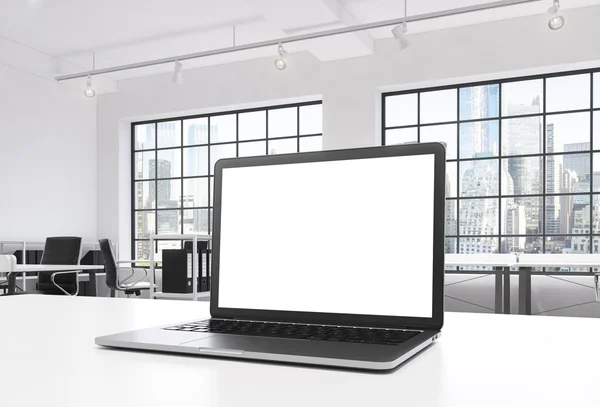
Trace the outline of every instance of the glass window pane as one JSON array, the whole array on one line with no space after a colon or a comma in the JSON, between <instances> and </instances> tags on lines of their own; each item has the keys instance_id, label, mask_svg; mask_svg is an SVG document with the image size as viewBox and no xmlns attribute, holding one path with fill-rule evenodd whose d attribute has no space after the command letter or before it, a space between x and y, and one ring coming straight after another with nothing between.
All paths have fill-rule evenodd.
<instances>
[{"instance_id":1,"label":"glass window pane","mask_svg":"<svg viewBox=\"0 0 600 407\"><path fill-rule=\"evenodd\" d=\"M457 226L457 211L458 201L455 199L447 199L446 204L445 211L446 209L445 218L445 236L456 236L458 231Z\"/></svg>"},{"instance_id":2,"label":"glass window pane","mask_svg":"<svg viewBox=\"0 0 600 407\"><path fill-rule=\"evenodd\" d=\"M551 237L547 237L545 244L544 253L553 253L560 254L564 253L565 249L567 249L567 253L571 247L571 236L553 236Z\"/></svg>"},{"instance_id":3,"label":"glass window pane","mask_svg":"<svg viewBox=\"0 0 600 407\"><path fill-rule=\"evenodd\" d=\"M189 148L183 148L183 160L184 164L183 171L183 176L197 176L208 175L208 147L193 147Z\"/></svg>"},{"instance_id":4,"label":"glass window pane","mask_svg":"<svg viewBox=\"0 0 600 407\"><path fill-rule=\"evenodd\" d=\"M422 92L420 96L420 124L452 121L457 121L457 89L450 89L448 90Z\"/></svg>"},{"instance_id":5,"label":"glass window pane","mask_svg":"<svg viewBox=\"0 0 600 407\"><path fill-rule=\"evenodd\" d=\"M493 120L489 121L485 121L465 123L460 123L460 158L492 157L498 155L499 133L499 125L498 120Z\"/></svg>"},{"instance_id":6,"label":"glass window pane","mask_svg":"<svg viewBox=\"0 0 600 407\"><path fill-rule=\"evenodd\" d=\"M208 185L208 178L192 178L188 179L183 179L183 194L184 198L183 207L204 207L208 206L208 192L209 194Z\"/></svg>"},{"instance_id":7,"label":"glass window pane","mask_svg":"<svg viewBox=\"0 0 600 407\"><path fill-rule=\"evenodd\" d=\"M542 156L538 157L515 157L502 160L502 194L507 195L525 195L542 194L543 190L542 186L543 182L542 178L543 174L542 162Z\"/></svg>"},{"instance_id":8,"label":"glass window pane","mask_svg":"<svg viewBox=\"0 0 600 407\"><path fill-rule=\"evenodd\" d=\"M561 196L547 196L545 206L546 225L545 223L546 234L584 234L589 233L590 225L590 195L563 195Z\"/></svg>"},{"instance_id":9,"label":"glass window pane","mask_svg":"<svg viewBox=\"0 0 600 407\"><path fill-rule=\"evenodd\" d=\"M181 240L161 240L157 242L157 248L158 250L154 257L155 261L162 261L162 250L177 250L181 249ZM179 232L166 232L166 231L162 234L173 233L181 233Z\"/></svg>"},{"instance_id":10,"label":"glass window pane","mask_svg":"<svg viewBox=\"0 0 600 407\"><path fill-rule=\"evenodd\" d=\"M446 238L445 241L445 253L457 253L457 246L458 246L456 238Z\"/></svg>"},{"instance_id":11,"label":"glass window pane","mask_svg":"<svg viewBox=\"0 0 600 407\"><path fill-rule=\"evenodd\" d=\"M157 194L157 202L158 208L177 208L181 206L180 197L181 199L181 180L179 179L177 180L160 180L156 182ZM150 189L152 193L153 186L151 183Z\"/></svg>"},{"instance_id":12,"label":"glass window pane","mask_svg":"<svg viewBox=\"0 0 600 407\"><path fill-rule=\"evenodd\" d=\"M600 150L600 111L594 111L593 114L593 119L594 123L593 130L593 146L594 150Z\"/></svg>"},{"instance_id":13,"label":"glass window pane","mask_svg":"<svg viewBox=\"0 0 600 407\"><path fill-rule=\"evenodd\" d=\"M501 237L501 253L531 253L529 254L543 253L544 245L542 236L513 236L509 237Z\"/></svg>"},{"instance_id":14,"label":"glass window pane","mask_svg":"<svg viewBox=\"0 0 600 407\"><path fill-rule=\"evenodd\" d=\"M155 234L155 211L137 211L134 213L135 227L135 239L148 239L150 234Z\"/></svg>"},{"instance_id":15,"label":"glass window pane","mask_svg":"<svg viewBox=\"0 0 600 407\"><path fill-rule=\"evenodd\" d=\"M311 137L303 137L299 139L300 145L300 152L322 151L322 136L313 136Z\"/></svg>"},{"instance_id":16,"label":"glass window pane","mask_svg":"<svg viewBox=\"0 0 600 407\"><path fill-rule=\"evenodd\" d=\"M593 176L592 178L593 192L600 192L600 153L594 153L593 160Z\"/></svg>"},{"instance_id":17,"label":"glass window pane","mask_svg":"<svg viewBox=\"0 0 600 407\"><path fill-rule=\"evenodd\" d=\"M209 234L209 228L208 209L192 209L188 210L183 210L183 233L198 233Z\"/></svg>"},{"instance_id":18,"label":"glass window pane","mask_svg":"<svg viewBox=\"0 0 600 407\"><path fill-rule=\"evenodd\" d=\"M298 109L295 107L289 108L269 110L268 115L268 137L271 138L285 137L296 136L298 132Z\"/></svg>"},{"instance_id":19,"label":"glass window pane","mask_svg":"<svg viewBox=\"0 0 600 407\"><path fill-rule=\"evenodd\" d=\"M590 90L590 74L573 75L550 78L546 79L546 91L547 95L546 108L548 112L572 110L590 108L590 101L591 97Z\"/></svg>"},{"instance_id":20,"label":"glass window pane","mask_svg":"<svg viewBox=\"0 0 600 407\"><path fill-rule=\"evenodd\" d=\"M446 193L446 197L456 197L457 195L458 184L457 171L457 162L446 162L446 187L445 191Z\"/></svg>"},{"instance_id":21,"label":"glass window pane","mask_svg":"<svg viewBox=\"0 0 600 407\"><path fill-rule=\"evenodd\" d=\"M416 92L411 94L389 96L385 98L385 127L415 125L418 123L418 95Z\"/></svg>"},{"instance_id":22,"label":"glass window pane","mask_svg":"<svg viewBox=\"0 0 600 407\"><path fill-rule=\"evenodd\" d=\"M230 142L236 140L236 114L231 114L229 115L224 115L214 116L210 117L210 142L213 143Z\"/></svg>"},{"instance_id":23,"label":"glass window pane","mask_svg":"<svg viewBox=\"0 0 600 407\"><path fill-rule=\"evenodd\" d=\"M531 235L542 234L541 225L542 219L543 197L532 197L524 198L521 197L517 198L501 198L501 235ZM525 248L525 240L510 242L510 244Z\"/></svg>"},{"instance_id":24,"label":"glass window pane","mask_svg":"<svg viewBox=\"0 0 600 407\"><path fill-rule=\"evenodd\" d=\"M181 144L181 121L177 121L165 122L158 123L157 126L158 135L157 136L157 147L160 148L180 146Z\"/></svg>"},{"instance_id":25,"label":"glass window pane","mask_svg":"<svg viewBox=\"0 0 600 407\"><path fill-rule=\"evenodd\" d=\"M135 150L151 149L155 148L155 124L153 123L147 124L137 125L134 127L135 137Z\"/></svg>"},{"instance_id":26,"label":"glass window pane","mask_svg":"<svg viewBox=\"0 0 600 407\"><path fill-rule=\"evenodd\" d=\"M515 116L541 113L543 104L543 79L532 80L502 83L502 116Z\"/></svg>"},{"instance_id":27,"label":"glass window pane","mask_svg":"<svg viewBox=\"0 0 600 407\"><path fill-rule=\"evenodd\" d=\"M586 143L586 150L590 150L590 113L585 112L581 113L553 115L546 116L546 150L548 153L555 152L562 152L569 151L567 145ZM580 151L585 147L571 147L576 148Z\"/></svg>"},{"instance_id":28,"label":"glass window pane","mask_svg":"<svg viewBox=\"0 0 600 407\"><path fill-rule=\"evenodd\" d=\"M181 148L176 149L160 150L157 151L158 163L158 178L162 178L181 177Z\"/></svg>"},{"instance_id":29,"label":"glass window pane","mask_svg":"<svg viewBox=\"0 0 600 407\"><path fill-rule=\"evenodd\" d=\"M249 142L239 143L238 148L238 157L257 156L262 156L266 154L266 141L259 141L257 142Z\"/></svg>"},{"instance_id":30,"label":"glass window pane","mask_svg":"<svg viewBox=\"0 0 600 407\"><path fill-rule=\"evenodd\" d=\"M214 206L214 177L210 177L209 179L210 197L210 205L211 207Z\"/></svg>"},{"instance_id":31,"label":"glass window pane","mask_svg":"<svg viewBox=\"0 0 600 407\"><path fill-rule=\"evenodd\" d=\"M593 94L594 104L594 108L599 108L600 106L600 72L598 72L593 74L593 79L594 87Z\"/></svg>"},{"instance_id":32,"label":"glass window pane","mask_svg":"<svg viewBox=\"0 0 600 407\"><path fill-rule=\"evenodd\" d=\"M600 195L594 195L593 198L593 211L592 216L593 222L592 229L592 233L596 233L594 234L600 233ZM598 240L600 238L598 237L594 237L594 240ZM594 250L594 253L600 252L598 250Z\"/></svg>"},{"instance_id":33,"label":"glass window pane","mask_svg":"<svg viewBox=\"0 0 600 407\"><path fill-rule=\"evenodd\" d=\"M469 254L486 253L498 253L498 238L484 236L486 237L459 237L459 253ZM475 269L475 267L468 267L468 269ZM476 269L484 269L483 267Z\"/></svg>"},{"instance_id":34,"label":"glass window pane","mask_svg":"<svg viewBox=\"0 0 600 407\"><path fill-rule=\"evenodd\" d=\"M460 197L487 196L491 196L498 195L499 177L499 160L495 159L491 160L480 160L460 162Z\"/></svg>"},{"instance_id":35,"label":"glass window pane","mask_svg":"<svg viewBox=\"0 0 600 407\"><path fill-rule=\"evenodd\" d=\"M181 223L181 210L156 210L157 226L158 234L162 234L181 233L180 225Z\"/></svg>"},{"instance_id":36,"label":"glass window pane","mask_svg":"<svg viewBox=\"0 0 600 407\"><path fill-rule=\"evenodd\" d=\"M446 146L446 155L447 159L457 159L457 124L446 124L448 125L426 126L420 127L420 142L440 142Z\"/></svg>"},{"instance_id":37,"label":"glass window pane","mask_svg":"<svg viewBox=\"0 0 600 407\"><path fill-rule=\"evenodd\" d=\"M415 127L411 128L407 128L388 130L385 131L385 145L390 145L412 143L416 143L418 138L418 129Z\"/></svg>"},{"instance_id":38,"label":"glass window pane","mask_svg":"<svg viewBox=\"0 0 600 407\"><path fill-rule=\"evenodd\" d=\"M187 120L183 120L184 131L183 140L183 144L185 145L208 144L208 118L204 118L199 118Z\"/></svg>"},{"instance_id":39,"label":"glass window pane","mask_svg":"<svg viewBox=\"0 0 600 407\"><path fill-rule=\"evenodd\" d=\"M300 135L321 134L322 132L322 104L302 106L299 109L300 118L299 116L300 124Z\"/></svg>"},{"instance_id":40,"label":"glass window pane","mask_svg":"<svg viewBox=\"0 0 600 407\"><path fill-rule=\"evenodd\" d=\"M150 254L150 242L148 241L137 241L135 245L135 249L136 251L135 256L135 260L149 260Z\"/></svg>"},{"instance_id":41,"label":"glass window pane","mask_svg":"<svg viewBox=\"0 0 600 407\"><path fill-rule=\"evenodd\" d=\"M459 231L460 235L490 235L499 234L498 226L499 218L499 203L497 198L487 199L463 199L459 200Z\"/></svg>"},{"instance_id":42,"label":"glass window pane","mask_svg":"<svg viewBox=\"0 0 600 407\"><path fill-rule=\"evenodd\" d=\"M272 140L268 141L268 147L269 155L277 154L294 153L298 152L298 142L296 138L292 139Z\"/></svg>"},{"instance_id":43,"label":"glass window pane","mask_svg":"<svg viewBox=\"0 0 600 407\"><path fill-rule=\"evenodd\" d=\"M546 156L546 193L568 193L589 192L590 188L590 153L583 153L581 154L565 154Z\"/></svg>"},{"instance_id":44,"label":"glass window pane","mask_svg":"<svg viewBox=\"0 0 600 407\"><path fill-rule=\"evenodd\" d=\"M239 128L239 140L243 140L266 139L266 111L257 111L255 112L241 113L238 118L239 122L238 124Z\"/></svg>"},{"instance_id":45,"label":"glass window pane","mask_svg":"<svg viewBox=\"0 0 600 407\"><path fill-rule=\"evenodd\" d=\"M236 157L236 144L225 144L223 145L216 145L210 147L210 174L212 175L214 172L214 167L216 162L220 159L228 158L232 158Z\"/></svg>"},{"instance_id":46,"label":"glass window pane","mask_svg":"<svg viewBox=\"0 0 600 407\"><path fill-rule=\"evenodd\" d=\"M155 181L145 181L141 182L135 182L134 188L135 196L134 195L135 205L135 209L151 209L155 208Z\"/></svg>"},{"instance_id":47,"label":"glass window pane","mask_svg":"<svg viewBox=\"0 0 600 407\"><path fill-rule=\"evenodd\" d=\"M498 117L499 115L499 84L492 84L490 85L486 85L462 88L460 89L459 93L460 103L459 107L460 113L460 120L480 119Z\"/></svg>"},{"instance_id":48,"label":"glass window pane","mask_svg":"<svg viewBox=\"0 0 600 407\"><path fill-rule=\"evenodd\" d=\"M155 179L155 167L154 163L155 155L155 151L146 151L142 152L135 153L134 157L135 163L135 170L134 179Z\"/></svg>"},{"instance_id":49,"label":"glass window pane","mask_svg":"<svg viewBox=\"0 0 600 407\"><path fill-rule=\"evenodd\" d=\"M542 153L543 144L542 137L542 127L543 120L541 116L535 116L533 117L528 117L502 120L502 143L503 155L514 155L537 154Z\"/></svg>"}]
</instances>

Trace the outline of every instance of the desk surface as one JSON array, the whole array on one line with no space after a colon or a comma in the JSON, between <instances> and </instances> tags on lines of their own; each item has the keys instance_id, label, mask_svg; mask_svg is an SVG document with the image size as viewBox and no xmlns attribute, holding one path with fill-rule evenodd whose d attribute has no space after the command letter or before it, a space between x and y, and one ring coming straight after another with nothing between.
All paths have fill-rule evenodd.
<instances>
[{"instance_id":1,"label":"desk surface","mask_svg":"<svg viewBox=\"0 0 600 407\"><path fill-rule=\"evenodd\" d=\"M379 374L277 365L139 352L117 351L95 347L93 337L127 330L199 318L208 316L208 303L81 297L28 296L0 297L0 318L3 328L0 334L0 347L3 351L0 368L0 382L7 391L2 393L2 405L90 406L123 405L150 406L189 404L207 406L309 406L314 405L359 406L393 405L473 407L540 406L598 406L597 342L600 337L600 320L559 317L453 313L447 313L442 340L392 374Z\"/></svg>"},{"instance_id":2,"label":"desk surface","mask_svg":"<svg viewBox=\"0 0 600 407\"><path fill-rule=\"evenodd\" d=\"M103 270L105 266L101 265L43 265L37 264L27 265L17 264L14 271L18 273L25 272L58 271L76 271L80 270L84 271L91 270Z\"/></svg>"}]
</instances>

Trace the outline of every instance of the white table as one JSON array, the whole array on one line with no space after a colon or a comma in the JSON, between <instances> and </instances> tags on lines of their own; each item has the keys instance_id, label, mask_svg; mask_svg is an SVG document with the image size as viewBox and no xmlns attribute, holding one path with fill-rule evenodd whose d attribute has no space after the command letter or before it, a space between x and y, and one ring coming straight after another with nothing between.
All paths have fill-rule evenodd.
<instances>
[{"instance_id":1,"label":"white table","mask_svg":"<svg viewBox=\"0 0 600 407\"><path fill-rule=\"evenodd\" d=\"M584 254L580 253L566 254L521 254L517 255L517 262L514 266L519 268L519 314L527 315L531 315L531 302L532 304L531 292L532 268L553 267L580 268L589 268L600 267L600 254ZM565 275L589 275L593 277L593 273L574 273L570 272ZM539 273L542 275L546 274L551 275L551 273Z\"/></svg>"},{"instance_id":2,"label":"white table","mask_svg":"<svg viewBox=\"0 0 600 407\"><path fill-rule=\"evenodd\" d=\"M24 264L17 264L15 269L9 276L9 285L15 284L15 281L12 273L21 273L32 272L36 273L43 272L74 271L85 271L89 273L90 283L92 286L92 290L97 296L96 283L96 271L105 269L103 265L56 265Z\"/></svg>"},{"instance_id":3,"label":"white table","mask_svg":"<svg viewBox=\"0 0 600 407\"><path fill-rule=\"evenodd\" d=\"M11 406L31 405L104 407L108 405L157 406L169 405L299 407L323 405L356 407L395 405L427 407L503 407L510 406L577 407L598 406L597 358L592 346L600 337L600 320L557 317L456 313L446 313L446 321L440 341L392 374L378 374L242 362L228 360L104 349L94 346L94 337L122 331L208 317L208 304L200 302L160 301L80 297L72 298L53 296L0 297L0 318L5 328L0 335L0 349L10 349L0 360L0 382L3 388L2 405Z\"/></svg>"},{"instance_id":4,"label":"white table","mask_svg":"<svg viewBox=\"0 0 600 407\"><path fill-rule=\"evenodd\" d=\"M492 273L495 274L495 313L500 314L510 314L510 268L516 265L517 257L513 254L445 254L445 268L451 267L489 267L493 268ZM471 270L469 271L455 271L454 273L461 274L476 273L481 274L485 274L489 272L488 270ZM453 270L446 270L446 274L452 274Z\"/></svg>"}]
</instances>

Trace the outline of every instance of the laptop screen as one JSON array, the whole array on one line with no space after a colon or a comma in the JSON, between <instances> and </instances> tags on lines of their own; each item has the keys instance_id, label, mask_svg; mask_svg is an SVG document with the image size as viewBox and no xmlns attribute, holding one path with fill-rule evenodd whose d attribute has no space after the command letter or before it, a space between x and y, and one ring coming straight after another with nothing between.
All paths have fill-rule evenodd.
<instances>
[{"instance_id":1,"label":"laptop screen","mask_svg":"<svg viewBox=\"0 0 600 407\"><path fill-rule=\"evenodd\" d=\"M434 218L434 154L400 156L227 168L222 173L218 306L225 308L432 318Z\"/></svg>"}]
</instances>

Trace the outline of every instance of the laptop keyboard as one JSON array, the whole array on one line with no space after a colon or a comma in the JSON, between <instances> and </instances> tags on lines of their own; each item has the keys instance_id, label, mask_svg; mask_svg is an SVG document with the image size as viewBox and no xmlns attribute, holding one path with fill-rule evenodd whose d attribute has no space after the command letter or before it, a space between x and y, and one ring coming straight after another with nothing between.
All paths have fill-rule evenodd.
<instances>
[{"instance_id":1,"label":"laptop keyboard","mask_svg":"<svg viewBox=\"0 0 600 407\"><path fill-rule=\"evenodd\" d=\"M192 332L214 333L266 337L342 342L389 345L396 346L417 335L420 331L393 329L360 328L322 325L245 321L211 319L165 328L165 330Z\"/></svg>"}]
</instances>

